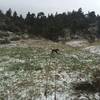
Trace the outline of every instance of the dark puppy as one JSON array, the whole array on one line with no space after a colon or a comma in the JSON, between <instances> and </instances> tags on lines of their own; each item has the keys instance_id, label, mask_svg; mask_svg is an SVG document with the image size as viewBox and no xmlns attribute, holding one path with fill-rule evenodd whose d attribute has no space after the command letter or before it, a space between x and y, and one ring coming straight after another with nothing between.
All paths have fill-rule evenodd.
<instances>
[{"instance_id":1,"label":"dark puppy","mask_svg":"<svg viewBox=\"0 0 100 100\"><path fill-rule=\"evenodd\" d=\"M55 53L58 54L60 50L58 49L52 49L51 54Z\"/></svg>"}]
</instances>

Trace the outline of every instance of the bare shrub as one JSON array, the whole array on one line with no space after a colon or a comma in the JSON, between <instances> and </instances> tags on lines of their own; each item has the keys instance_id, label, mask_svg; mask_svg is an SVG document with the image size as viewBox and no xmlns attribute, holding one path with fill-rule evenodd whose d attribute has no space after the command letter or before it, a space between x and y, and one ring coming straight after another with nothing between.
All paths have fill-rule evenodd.
<instances>
[{"instance_id":1,"label":"bare shrub","mask_svg":"<svg viewBox=\"0 0 100 100\"><path fill-rule=\"evenodd\" d=\"M12 41L16 41L20 40L20 36L15 36L10 39Z\"/></svg>"},{"instance_id":2,"label":"bare shrub","mask_svg":"<svg viewBox=\"0 0 100 100\"><path fill-rule=\"evenodd\" d=\"M73 85L73 88L76 90L81 90L83 92L90 92L91 94L91 92L95 93L96 92L100 92L100 70L97 69L93 74L92 77L93 75L93 79L91 79L91 83L88 81L76 83Z\"/></svg>"}]
</instances>

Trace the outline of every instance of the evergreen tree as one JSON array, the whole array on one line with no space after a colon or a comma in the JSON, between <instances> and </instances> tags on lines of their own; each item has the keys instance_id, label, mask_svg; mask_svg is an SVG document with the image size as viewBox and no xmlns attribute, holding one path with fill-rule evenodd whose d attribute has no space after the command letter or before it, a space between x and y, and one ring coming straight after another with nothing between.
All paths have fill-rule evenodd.
<instances>
[{"instance_id":1,"label":"evergreen tree","mask_svg":"<svg viewBox=\"0 0 100 100\"><path fill-rule=\"evenodd\" d=\"M12 13L12 11L10 7L6 12L6 16L9 17L11 17Z\"/></svg>"}]
</instances>

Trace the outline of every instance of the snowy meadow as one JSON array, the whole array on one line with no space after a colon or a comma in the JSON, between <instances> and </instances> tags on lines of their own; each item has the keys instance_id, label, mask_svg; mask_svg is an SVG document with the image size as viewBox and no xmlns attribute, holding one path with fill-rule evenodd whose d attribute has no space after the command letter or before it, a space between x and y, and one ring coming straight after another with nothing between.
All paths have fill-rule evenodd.
<instances>
[{"instance_id":1,"label":"snowy meadow","mask_svg":"<svg viewBox=\"0 0 100 100\"><path fill-rule=\"evenodd\" d=\"M100 70L100 48L96 45L87 45L80 47L73 47L69 45L66 44L62 45L61 43L57 43L41 41L32 41L30 42L25 44L25 42L16 43L15 45L8 46L4 46L6 45L0 47L0 100L100 100L100 92L95 85L90 85L93 84L96 78L95 77L95 73ZM58 54L54 53L52 54L51 52L52 48L59 48L59 51L60 50ZM85 86L91 87L91 89L89 89ZM99 72L98 73L98 77L100 77ZM100 80L99 80L98 84L99 84ZM87 85L84 84L86 83Z\"/></svg>"}]
</instances>

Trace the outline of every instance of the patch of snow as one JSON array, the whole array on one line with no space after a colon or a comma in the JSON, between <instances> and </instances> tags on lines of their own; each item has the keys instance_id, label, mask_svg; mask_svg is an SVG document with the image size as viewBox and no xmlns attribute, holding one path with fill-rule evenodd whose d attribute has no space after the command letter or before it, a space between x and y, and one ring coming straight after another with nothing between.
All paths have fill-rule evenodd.
<instances>
[{"instance_id":1,"label":"patch of snow","mask_svg":"<svg viewBox=\"0 0 100 100\"><path fill-rule=\"evenodd\" d=\"M100 93L96 93L95 96L96 100L100 100Z\"/></svg>"},{"instance_id":2,"label":"patch of snow","mask_svg":"<svg viewBox=\"0 0 100 100\"><path fill-rule=\"evenodd\" d=\"M19 63L25 63L25 60L18 59L12 58L10 58L9 63L16 63L14 62Z\"/></svg>"},{"instance_id":3,"label":"patch of snow","mask_svg":"<svg viewBox=\"0 0 100 100\"><path fill-rule=\"evenodd\" d=\"M79 60L79 57L76 55L72 55L72 57L78 60Z\"/></svg>"},{"instance_id":4,"label":"patch of snow","mask_svg":"<svg viewBox=\"0 0 100 100\"><path fill-rule=\"evenodd\" d=\"M85 40L74 40L76 41L71 41L66 43L66 45L68 45L74 47L80 47L85 46L89 43Z\"/></svg>"},{"instance_id":5,"label":"patch of snow","mask_svg":"<svg viewBox=\"0 0 100 100\"><path fill-rule=\"evenodd\" d=\"M81 100L87 100L89 99L83 96L82 96L78 99Z\"/></svg>"},{"instance_id":6,"label":"patch of snow","mask_svg":"<svg viewBox=\"0 0 100 100\"><path fill-rule=\"evenodd\" d=\"M100 46L90 46L83 49L84 50L91 52L89 53L99 54L100 56Z\"/></svg>"},{"instance_id":7,"label":"patch of snow","mask_svg":"<svg viewBox=\"0 0 100 100\"><path fill-rule=\"evenodd\" d=\"M4 71L4 67L0 67L0 71Z\"/></svg>"},{"instance_id":8,"label":"patch of snow","mask_svg":"<svg viewBox=\"0 0 100 100\"><path fill-rule=\"evenodd\" d=\"M11 44L6 44L0 45L0 48L6 48L4 47L9 48L16 47L18 45L15 43L9 43Z\"/></svg>"}]
</instances>

